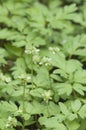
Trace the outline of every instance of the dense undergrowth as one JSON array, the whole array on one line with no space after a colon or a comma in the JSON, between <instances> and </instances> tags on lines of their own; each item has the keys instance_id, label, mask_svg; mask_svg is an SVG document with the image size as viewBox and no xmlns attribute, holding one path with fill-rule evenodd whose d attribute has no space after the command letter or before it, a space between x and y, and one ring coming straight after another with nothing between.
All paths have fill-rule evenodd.
<instances>
[{"instance_id":1,"label":"dense undergrowth","mask_svg":"<svg viewBox=\"0 0 86 130\"><path fill-rule=\"evenodd\" d=\"M84 0L0 0L0 130L86 130L86 1Z\"/></svg>"}]
</instances>

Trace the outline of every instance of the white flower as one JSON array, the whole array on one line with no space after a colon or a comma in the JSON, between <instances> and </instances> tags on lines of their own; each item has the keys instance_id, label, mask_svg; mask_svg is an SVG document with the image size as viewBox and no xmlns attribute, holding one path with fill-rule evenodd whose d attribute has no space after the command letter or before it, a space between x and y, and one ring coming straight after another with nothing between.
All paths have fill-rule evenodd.
<instances>
[{"instance_id":1,"label":"white flower","mask_svg":"<svg viewBox=\"0 0 86 130\"><path fill-rule=\"evenodd\" d=\"M39 61L39 65L42 65L44 63L40 62Z\"/></svg>"},{"instance_id":2,"label":"white flower","mask_svg":"<svg viewBox=\"0 0 86 130\"><path fill-rule=\"evenodd\" d=\"M28 48L27 50L26 48L25 53L28 54L29 52Z\"/></svg>"},{"instance_id":3,"label":"white flower","mask_svg":"<svg viewBox=\"0 0 86 130\"><path fill-rule=\"evenodd\" d=\"M25 74L21 74L21 75L17 77L20 79L25 79L26 75L25 77Z\"/></svg>"},{"instance_id":4,"label":"white flower","mask_svg":"<svg viewBox=\"0 0 86 130\"><path fill-rule=\"evenodd\" d=\"M53 47L51 47L47 48L51 51L53 51Z\"/></svg>"},{"instance_id":5,"label":"white flower","mask_svg":"<svg viewBox=\"0 0 86 130\"><path fill-rule=\"evenodd\" d=\"M10 124L7 123L5 126L6 128L10 127Z\"/></svg>"},{"instance_id":6,"label":"white flower","mask_svg":"<svg viewBox=\"0 0 86 130\"><path fill-rule=\"evenodd\" d=\"M6 77L5 80L7 83L11 82L11 78L10 77Z\"/></svg>"},{"instance_id":7,"label":"white flower","mask_svg":"<svg viewBox=\"0 0 86 130\"><path fill-rule=\"evenodd\" d=\"M12 117L10 115L8 118L9 123L10 122L12 121Z\"/></svg>"},{"instance_id":8,"label":"white flower","mask_svg":"<svg viewBox=\"0 0 86 130\"><path fill-rule=\"evenodd\" d=\"M14 128L12 127L17 125L17 121L15 117L13 117L9 116L7 120L7 122L5 126L6 128L11 127L9 128Z\"/></svg>"},{"instance_id":9,"label":"white flower","mask_svg":"<svg viewBox=\"0 0 86 130\"><path fill-rule=\"evenodd\" d=\"M31 78L31 76L27 75L27 80L30 80Z\"/></svg>"},{"instance_id":10,"label":"white flower","mask_svg":"<svg viewBox=\"0 0 86 130\"><path fill-rule=\"evenodd\" d=\"M31 79L31 76L25 73L26 74L20 74L22 75L18 76L18 78L27 82Z\"/></svg>"},{"instance_id":11,"label":"white flower","mask_svg":"<svg viewBox=\"0 0 86 130\"><path fill-rule=\"evenodd\" d=\"M41 50L35 48L34 52L37 53Z\"/></svg>"},{"instance_id":12,"label":"white flower","mask_svg":"<svg viewBox=\"0 0 86 130\"><path fill-rule=\"evenodd\" d=\"M44 93L42 95L44 99L44 102L45 100L48 104L48 101L52 99L51 94L52 96L51 90L47 90L49 91L44 91Z\"/></svg>"},{"instance_id":13,"label":"white flower","mask_svg":"<svg viewBox=\"0 0 86 130\"><path fill-rule=\"evenodd\" d=\"M11 77L10 77L7 75L3 75L3 73L0 73L0 79L5 82L9 83L11 81Z\"/></svg>"},{"instance_id":14,"label":"white flower","mask_svg":"<svg viewBox=\"0 0 86 130\"><path fill-rule=\"evenodd\" d=\"M39 62L40 65L44 64L46 66L50 65L51 58L44 56L40 63Z\"/></svg>"},{"instance_id":15,"label":"white flower","mask_svg":"<svg viewBox=\"0 0 86 130\"><path fill-rule=\"evenodd\" d=\"M52 50L53 55L54 54L59 51L60 51L60 48L56 47L50 47L48 48L51 52Z\"/></svg>"},{"instance_id":16,"label":"white flower","mask_svg":"<svg viewBox=\"0 0 86 130\"><path fill-rule=\"evenodd\" d=\"M37 54L33 56L33 60L34 64L38 63L40 60L40 56Z\"/></svg>"},{"instance_id":17,"label":"white flower","mask_svg":"<svg viewBox=\"0 0 86 130\"><path fill-rule=\"evenodd\" d=\"M30 47L26 47L25 52L27 54L34 54L32 55L38 54L40 50L33 46L28 46Z\"/></svg>"}]
</instances>

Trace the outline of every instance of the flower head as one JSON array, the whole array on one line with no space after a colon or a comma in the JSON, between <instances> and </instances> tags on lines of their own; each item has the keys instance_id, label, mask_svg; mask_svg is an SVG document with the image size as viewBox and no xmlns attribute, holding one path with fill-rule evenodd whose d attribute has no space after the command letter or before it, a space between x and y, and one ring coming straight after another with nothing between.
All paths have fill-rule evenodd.
<instances>
[{"instance_id":1,"label":"flower head","mask_svg":"<svg viewBox=\"0 0 86 130\"><path fill-rule=\"evenodd\" d=\"M33 46L27 46L25 50L26 55L27 54L31 54L35 55L39 53L40 50Z\"/></svg>"},{"instance_id":2,"label":"flower head","mask_svg":"<svg viewBox=\"0 0 86 130\"><path fill-rule=\"evenodd\" d=\"M54 54L58 52L59 51L61 50L57 47L49 47L48 49Z\"/></svg>"},{"instance_id":3,"label":"flower head","mask_svg":"<svg viewBox=\"0 0 86 130\"><path fill-rule=\"evenodd\" d=\"M47 90L49 91L44 91L44 93L42 95L44 99L44 102L45 100L48 104L48 101L52 99L51 95L52 97L52 93L51 90Z\"/></svg>"},{"instance_id":4,"label":"flower head","mask_svg":"<svg viewBox=\"0 0 86 130\"><path fill-rule=\"evenodd\" d=\"M46 66L50 65L51 58L44 56L39 64L41 65L44 64Z\"/></svg>"}]
</instances>

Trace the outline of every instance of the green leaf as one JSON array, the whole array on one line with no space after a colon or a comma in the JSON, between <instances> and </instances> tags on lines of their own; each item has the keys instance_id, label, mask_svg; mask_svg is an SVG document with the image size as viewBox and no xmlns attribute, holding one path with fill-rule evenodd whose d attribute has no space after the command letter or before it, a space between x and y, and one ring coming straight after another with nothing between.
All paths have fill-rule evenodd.
<instances>
[{"instance_id":1,"label":"green leaf","mask_svg":"<svg viewBox=\"0 0 86 130\"><path fill-rule=\"evenodd\" d=\"M74 121L73 120L78 118L77 114L76 113L72 114L74 113L70 113L68 117L69 122L70 121Z\"/></svg>"},{"instance_id":2,"label":"green leaf","mask_svg":"<svg viewBox=\"0 0 86 130\"><path fill-rule=\"evenodd\" d=\"M56 116L58 112L59 113L60 112L59 108L54 102L50 101L48 105L48 106L44 104L45 106L43 110L43 114L46 116ZM59 116L57 117L61 119L61 117ZM58 118L58 120L59 120L59 119Z\"/></svg>"},{"instance_id":3,"label":"green leaf","mask_svg":"<svg viewBox=\"0 0 86 130\"><path fill-rule=\"evenodd\" d=\"M19 78L19 76L22 76L20 75L27 73L25 72L26 68L25 62L23 58L17 58L16 63L15 61L15 66L13 66L11 70L13 71L12 74L15 78Z\"/></svg>"},{"instance_id":4,"label":"green leaf","mask_svg":"<svg viewBox=\"0 0 86 130\"><path fill-rule=\"evenodd\" d=\"M72 73L77 70L80 69L81 69L82 64L77 60L76 60L70 59L72 60L68 60L66 64L66 68L65 71L70 74L71 73Z\"/></svg>"},{"instance_id":5,"label":"green leaf","mask_svg":"<svg viewBox=\"0 0 86 130\"><path fill-rule=\"evenodd\" d=\"M21 56L22 54L22 49L20 48L18 48L9 44L6 44L5 46L8 52L9 53L16 56Z\"/></svg>"},{"instance_id":6,"label":"green leaf","mask_svg":"<svg viewBox=\"0 0 86 130\"><path fill-rule=\"evenodd\" d=\"M51 61L50 61L52 65L60 68L65 70L65 66L66 66L65 62L65 58L64 54L58 51L58 53L53 54L53 52L49 54L49 56L51 59Z\"/></svg>"},{"instance_id":7,"label":"green leaf","mask_svg":"<svg viewBox=\"0 0 86 130\"><path fill-rule=\"evenodd\" d=\"M30 114L42 114L45 107L45 106L34 100L32 103L30 103L26 104L26 112Z\"/></svg>"},{"instance_id":8,"label":"green leaf","mask_svg":"<svg viewBox=\"0 0 86 130\"><path fill-rule=\"evenodd\" d=\"M56 69L56 71L55 69L53 73L58 74L62 77L67 78L68 78L68 75L64 70L60 69ZM58 75L57 74L57 76L58 76Z\"/></svg>"},{"instance_id":9,"label":"green leaf","mask_svg":"<svg viewBox=\"0 0 86 130\"><path fill-rule=\"evenodd\" d=\"M2 110L2 111L7 112L16 112L17 111L17 107L14 103L10 101L9 103L6 101L2 101L0 104L0 106Z\"/></svg>"},{"instance_id":10,"label":"green leaf","mask_svg":"<svg viewBox=\"0 0 86 130\"><path fill-rule=\"evenodd\" d=\"M16 97L23 95L23 87L21 88L18 89L20 90L13 91L11 94L11 96Z\"/></svg>"},{"instance_id":11,"label":"green leaf","mask_svg":"<svg viewBox=\"0 0 86 130\"><path fill-rule=\"evenodd\" d=\"M60 109L63 114L67 116L69 114L69 110L67 109L66 105L60 102L59 103Z\"/></svg>"},{"instance_id":12,"label":"green leaf","mask_svg":"<svg viewBox=\"0 0 86 130\"><path fill-rule=\"evenodd\" d=\"M84 104L81 108L78 113L79 113L80 117L83 119L85 119L86 115L86 104Z\"/></svg>"},{"instance_id":13,"label":"green leaf","mask_svg":"<svg viewBox=\"0 0 86 130\"><path fill-rule=\"evenodd\" d=\"M1 30L0 31L0 39L15 40L19 40L23 38L22 36L21 38L21 36L18 32L13 30L9 30L6 28Z\"/></svg>"},{"instance_id":14,"label":"green leaf","mask_svg":"<svg viewBox=\"0 0 86 130\"><path fill-rule=\"evenodd\" d=\"M72 4L68 6L65 6L64 8L64 12L67 13L71 13L77 10L76 4Z\"/></svg>"},{"instance_id":15,"label":"green leaf","mask_svg":"<svg viewBox=\"0 0 86 130\"><path fill-rule=\"evenodd\" d=\"M58 81L62 81L62 80L58 75L52 74L51 73L50 77L55 80Z\"/></svg>"},{"instance_id":16,"label":"green leaf","mask_svg":"<svg viewBox=\"0 0 86 130\"><path fill-rule=\"evenodd\" d=\"M52 10L56 8L57 8L57 5L58 7L61 3L61 1L53 0L55 1L50 1L49 4L50 9L52 9Z\"/></svg>"},{"instance_id":17,"label":"green leaf","mask_svg":"<svg viewBox=\"0 0 86 130\"><path fill-rule=\"evenodd\" d=\"M73 121L69 122L71 121L67 121L65 122L69 130L77 130L80 126L79 122L75 120Z\"/></svg>"},{"instance_id":18,"label":"green leaf","mask_svg":"<svg viewBox=\"0 0 86 130\"><path fill-rule=\"evenodd\" d=\"M45 88L49 88L50 87L50 83L48 71L46 68L42 67L41 69L40 67L38 71L37 69L37 75L34 79L34 82L37 86Z\"/></svg>"},{"instance_id":19,"label":"green leaf","mask_svg":"<svg viewBox=\"0 0 86 130\"><path fill-rule=\"evenodd\" d=\"M78 93L83 96L84 95L84 91L86 91L86 89L83 85L79 84L74 84L73 87L74 90Z\"/></svg>"},{"instance_id":20,"label":"green leaf","mask_svg":"<svg viewBox=\"0 0 86 130\"><path fill-rule=\"evenodd\" d=\"M67 37L66 36L64 41L63 39L63 49L67 55L67 52L70 56L70 57L75 54L78 50L78 49L85 47L85 43L84 42L86 38L85 39L86 36L84 35L78 35L75 37L71 37L73 36ZM82 50L83 50L84 49L82 49Z\"/></svg>"},{"instance_id":21,"label":"green leaf","mask_svg":"<svg viewBox=\"0 0 86 130\"><path fill-rule=\"evenodd\" d=\"M80 107L81 107L81 103L79 99L77 99L71 103L71 105L73 112L77 113L75 112L79 111Z\"/></svg>"},{"instance_id":22,"label":"green leaf","mask_svg":"<svg viewBox=\"0 0 86 130\"><path fill-rule=\"evenodd\" d=\"M59 95L61 95L65 94L69 96L72 92L72 86L70 84L66 83L58 83L56 87L55 88Z\"/></svg>"},{"instance_id":23,"label":"green leaf","mask_svg":"<svg viewBox=\"0 0 86 130\"><path fill-rule=\"evenodd\" d=\"M44 117L43 117L39 118L39 120L40 124L44 125L48 128L57 128L55 129L59 128L57 129L61 130L59 129L66 130L68 129L65 127L66 126L61 123L59 123L55 117L48 118ZM51 122L52 122L52 123L51 124Z\"/></svg>"},{"instance_id":24,"label":"green leaf","mask_svg":"<svg viewBox=\"0 0 86 130\"><path fill-rule=\"evenodd\" d=\"M37 88L32 90L31 89L30 93L32 96L37 97L43 98L42 97L42 93L43 95L44 91L42 88Z\"/></svg>"},{"instance_id":25,"label":"green leaf","mask_svg":"<svg viewBox=\"0 0 86 130\"><path fill-rule=\"evenodd\" d=\"M0 48L0 64L6 64L5 56L6 57L8 57L8 54L6 50L2 48Z\"/></svg>"},{"instance_id":26,"label":"green leaf","mask_svg":"<svg viewBox=\"0 0 86 130\"><path fill-rule=\"evenodd\" d=\"M33 45L37 47L45 45L46 43L45 39L44 39L40 37L36 37L33 41Z\"/></svg>"},{"instance_id":27,"label":"green leaf","mask_svg":"<svg viewBox=\"0 0 86 130\"><path fill-rule=\"evenodd\" d=\"M18 47L22 47L26 45L26 41L20 40L19 41L13 42L12 41L12 45Z\"/></svg>"},{"instance_id":28,"label":"green leaf","mask_svg":"<svg viewBox=\"0 0 86 130\"><path fill-rule=\"evenodd\" d=\"M74 75L74 81L77 83L86 84L86 70L83 69L82 71L81 69L77 71L76 72Z\"/></svg>"},{"instance_id":29,"label":"green leaf","mask_svg":"<svg viewBox=\"0 0 86 130\"><path fill-rule=\"evenodd\" d=\"M80 49L76 50L74 54L80 56L86 56L86 48L82 49Z\"/></svg>"},{"instance_id":30,"label":"green leaf","mask_svg":"<svg viewBox=\"0 0 86 130\"><path fill-rule=\"evenodd\" d=\"M31 116L28 114L24 114L23 116L25 120L25 121L30 119Z\"/></svg>"},{"instance_id":31,"label":"green leaf","mask_svg":"<svg viewBox=\"0 0 86 130\"><path fill-rule=\"evenodd\" d=\"M2 130L6 129L5 128L6 121L3 119L5 118L1 119L0 120L0 129Z\"/></svg>"}]
</instances>

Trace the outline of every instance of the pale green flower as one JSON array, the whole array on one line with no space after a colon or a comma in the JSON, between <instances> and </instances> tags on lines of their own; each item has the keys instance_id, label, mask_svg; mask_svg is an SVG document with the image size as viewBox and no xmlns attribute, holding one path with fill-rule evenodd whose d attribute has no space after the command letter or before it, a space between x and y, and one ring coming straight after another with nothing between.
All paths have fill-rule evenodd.
<instances>
[{"instance_id":1,"label":"pale green flower","mask_svg":"<svg viewBox=\"0 0 86 130\"><path fill-rule=\"evenodd\" d=\"M44 64L45 66L52 65L50 64L51 58L44 56L39 64L41 65Z\"/></svg>"},{"instance_id":2,"label":"pale green flower","mask_svg":"<svg viewBox=\"0 0 86 130\"><path fill-rule=\"evenodd\" d=\"M60 51L60 48L56 47L49 47L48 49L54 54Z\"/></svg>"},{"instance_id":3,"label":"pale green flower","mask_svg":"<svg viewBox=\"0 0 86 130\"><path fill-rule=\"evenodd\" d=\"M44 91L44 93L42 95L44 99L44 102L45 100L48 104L48 101L52 99L51 95L52 97L52 93L51 90L46 91L48 90Z\"/></svg>"},{"instance_id":4,"label":"pale green flower","mask_svg":"<svg viewBox=\"0 0 86 130\"><path fill-rule=\"evenodd\" d=\"M25 53L28 54L34 54L32 55L38 54L40 50L33 46L28 46L27 48L26 46Z\"/></svg>"}]
</instances>

